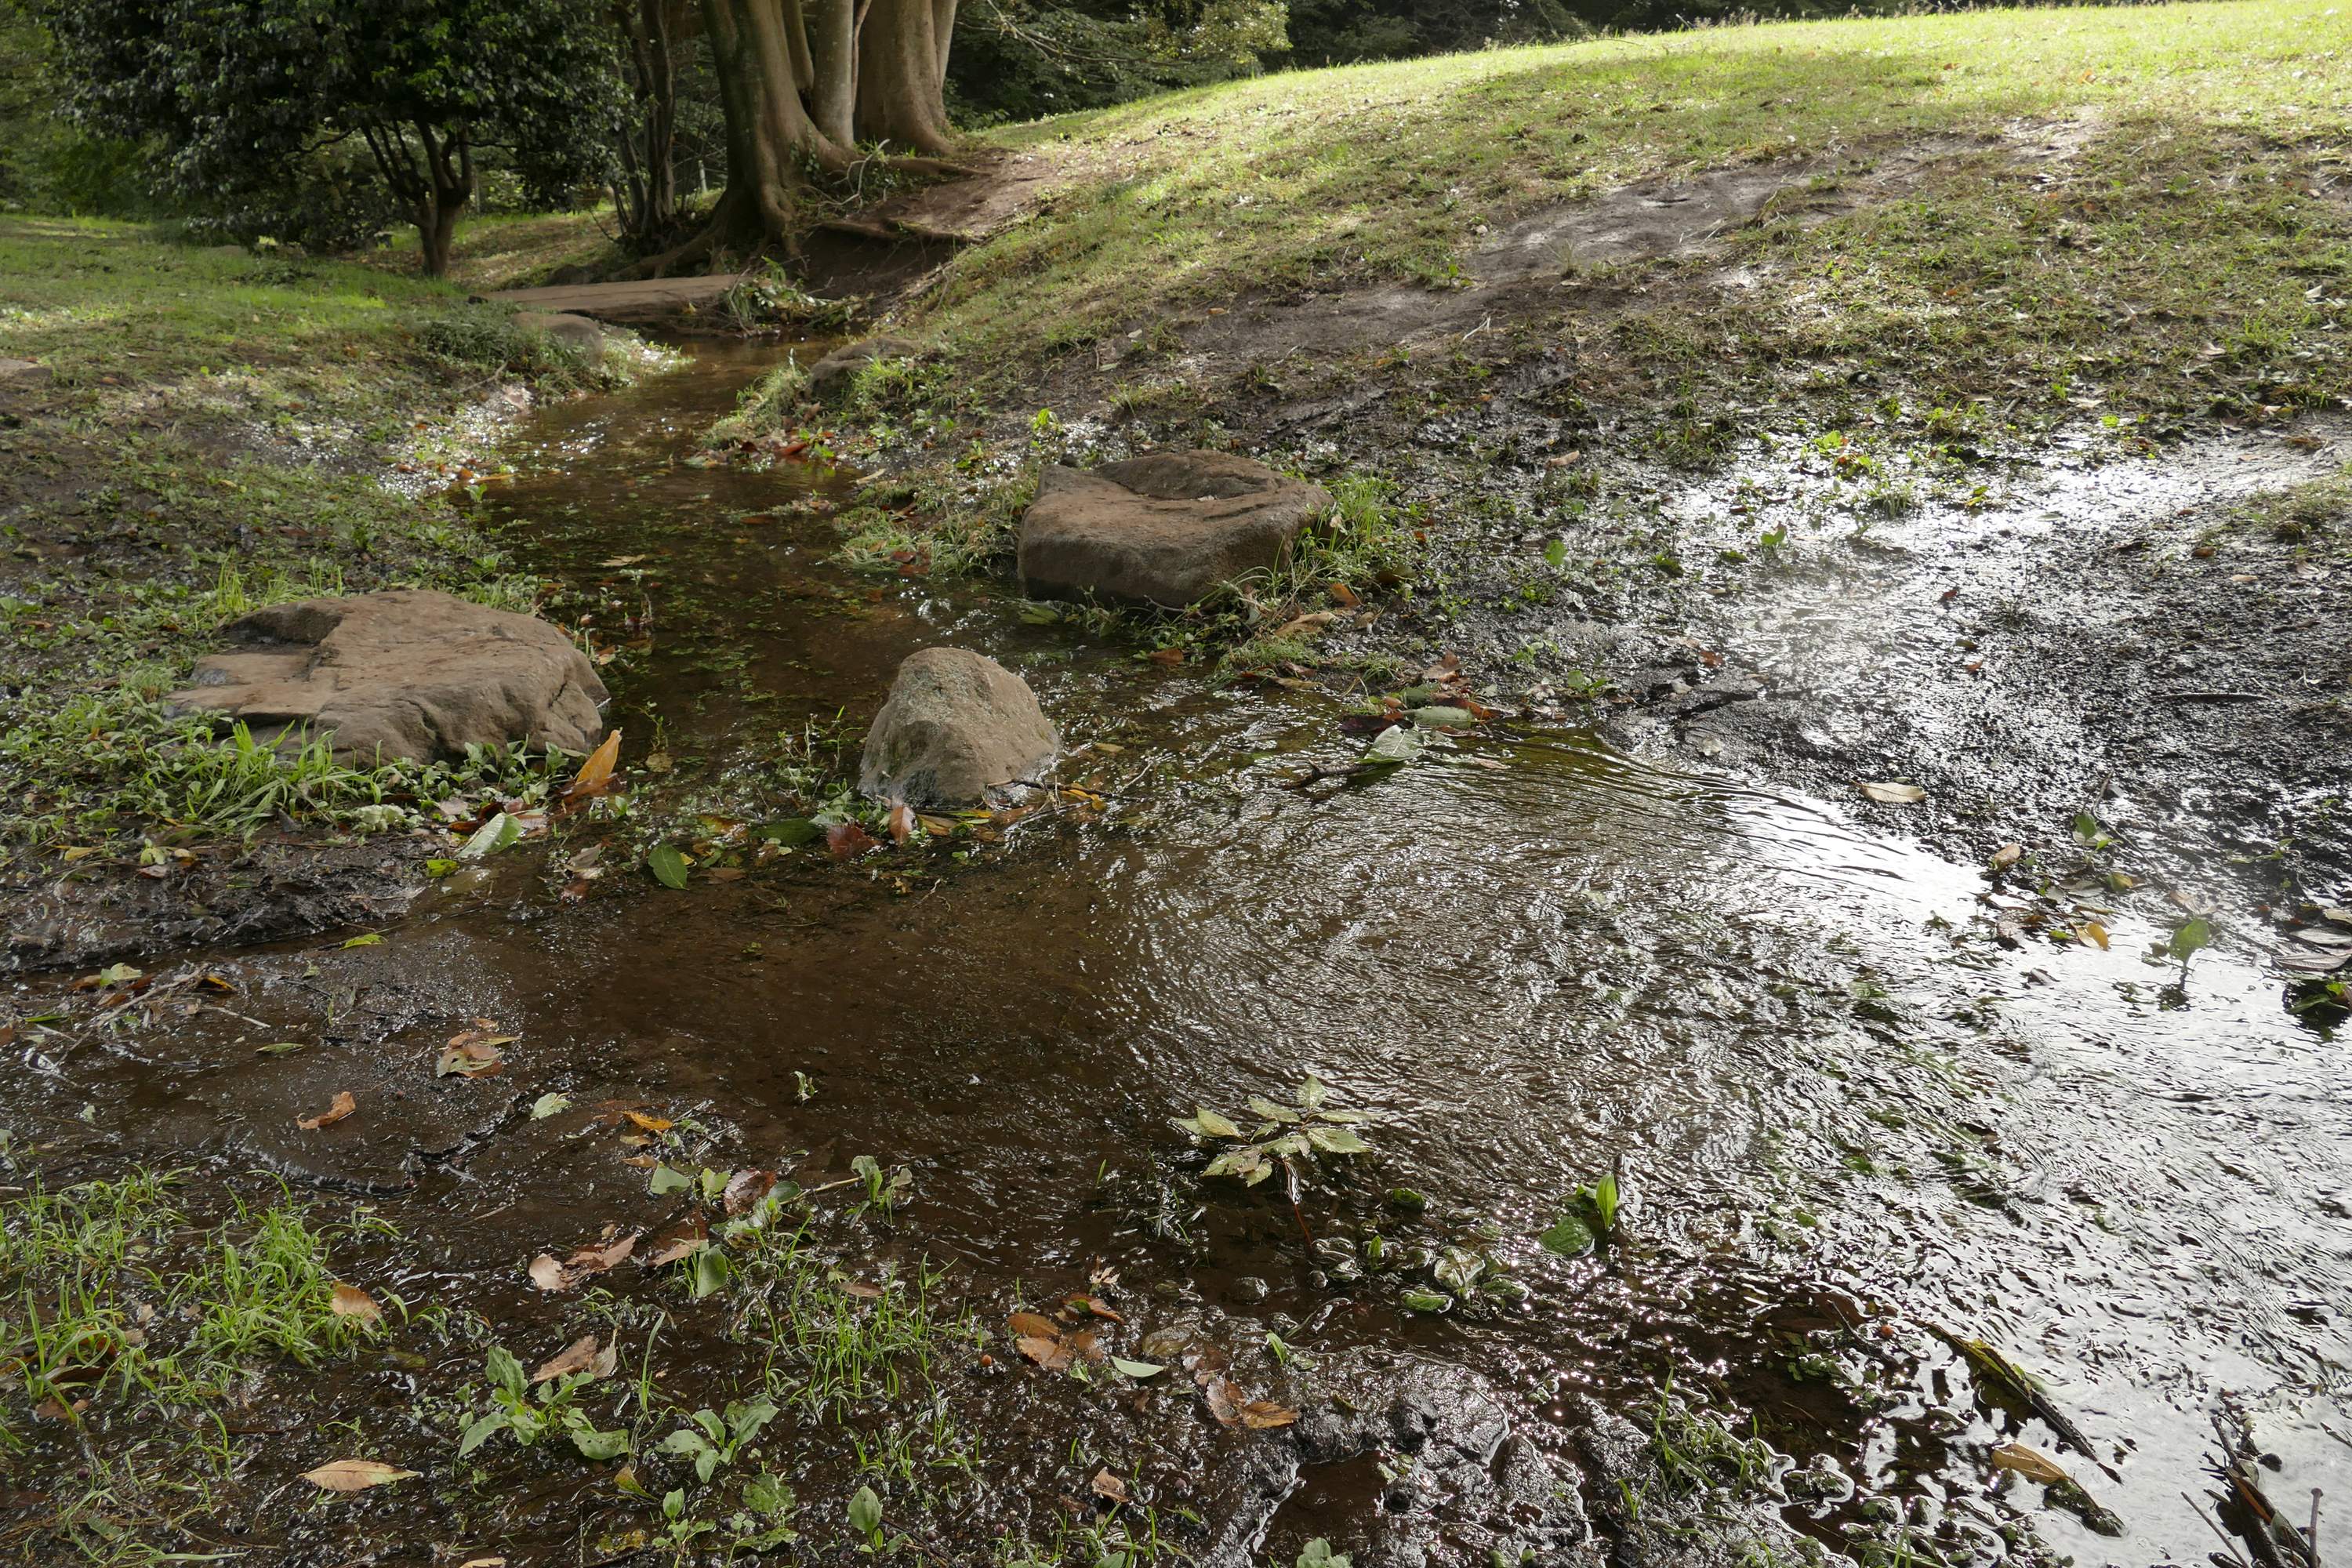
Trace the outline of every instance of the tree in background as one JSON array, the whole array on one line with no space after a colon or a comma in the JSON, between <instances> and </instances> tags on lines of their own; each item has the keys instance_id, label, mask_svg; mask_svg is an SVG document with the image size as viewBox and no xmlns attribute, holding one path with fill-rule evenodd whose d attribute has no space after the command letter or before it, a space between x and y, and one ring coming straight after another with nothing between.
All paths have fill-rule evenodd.
<instances>
[{"instance_id":1,"label":"tree in background","mask_svg":"<svg viewBox=\"0 0 2352 1568\"><path fill-rule=\"evenodd\" d=\"M477 153L497 147L535 195L551 202L604 174L616 94L608 38L559 0L40 0L74 119L95 131L157 145L159 184L182 198L212 207L260 198L263 210L289 210L315 191L321 153L362 145L374 176L418 228L425 271L445 273L457 218L475 194Z\"/></svg>"},{"instance_id":2,"label":"tree in background","mask_svg":"<svg viewBox=\"0 0 2352 1568\"><path fill-rule=\"evenodd\" d=\"M701 234L645 266L656 274L698 259L719 248L793 247L803 221L804 197L817 176L845 174L861 160L860 143L908 149L891 160L903 168L941 170L933 157L955 147L942 93L956 20L957 0L701 0L701 15L726 118L728 185Z\"/></svg>"},{"instance_id":3,"label":"tree in background","mask_svg":"<svg viewBox=\"0 0 2352 1568\"><path fill-rule=\"evenodd\" d=\"M1646 0L1581 0L1574 6L1563 0L1290 0L1290 65L1317 67L1502 46L1546 42L1578 37L1589 31L1590 12Z\"/></svg>"},{"instance_id":4,"label":"tree in background","mask_svg":"<svg viewBox=\"0 0 2352 1568\"><path fill-rule=\"evenodd\" d=\"M1287 48L1283 0L971 0L960 17L949 87L959 116L974 122L1027 120L1055 112L1103 106L1171 88L1195 86L1256 73Z\"/></svg>"}]
</instances>

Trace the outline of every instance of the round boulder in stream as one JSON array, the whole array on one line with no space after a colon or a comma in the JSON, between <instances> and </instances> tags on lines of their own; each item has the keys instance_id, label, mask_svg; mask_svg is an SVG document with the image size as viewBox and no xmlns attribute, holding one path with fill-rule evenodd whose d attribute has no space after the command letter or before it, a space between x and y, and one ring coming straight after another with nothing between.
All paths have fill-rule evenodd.
<instances>
[{"instance_id":1,"label":"round boulder in stream","mask_svg":"<svg viewBox=\"0 0 2352 1568\"><path fill-rule=\"evenodd\" d=\"M1086 471L1057 466L1047 468L1021 527L1017 560L1024 592L1034 596L1090 596L1182 607L1197 602L1223 584L1277 566L1297 532L1334 505L1328 492L1243 457L1206 450L1171 450L1147 454Z\"/></svg>"},{"instance_id":2,"label":"round boulder in stream","mask_svg":"<svg viewBox=\"0 0 2352 1568\"><path fill-rule=\"evenodd\" d=\"M979 805L988 790L1025 777L1059 748L1059 736L1025 682L992 659L967 649L939 647L919 651L902 661L889 696L869 731L861 761L860 789L870 796L945 808Z\"/></svg>"}]
</instances>

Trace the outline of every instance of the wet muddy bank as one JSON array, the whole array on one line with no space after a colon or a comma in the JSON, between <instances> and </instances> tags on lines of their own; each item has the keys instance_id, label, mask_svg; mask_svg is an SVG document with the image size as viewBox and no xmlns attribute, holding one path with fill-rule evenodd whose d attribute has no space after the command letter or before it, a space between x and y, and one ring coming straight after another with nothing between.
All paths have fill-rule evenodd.
<instances>
[{"instance_id":1,"label":"wet muddy bank","mask_svg":"<svg viewBox=\"0 0 2352 1568\"><path fill-rule=\"evenodd\" d=\"M2346 1276L2339 1043L2282 1013L2271 978L2222 951L2158 968L2136 955L2163 927L2124 909L2108 947L2006 948L1975 917L1984 880L1853 804L1634 755L1572 725L1496 721L1316 799L1283 786L1310 763L1358 753L1335 698L1154 661L1075 622L1032 622L1001 589L837 571L833 492L799 476L698 466L696 440L759 362L727 353L681 380L542 413L525 431L501 528L600 650L627 742L621 799L432 885L381 938L152 957L146 992L19 979L8 1151L16 1186L193 1164L200 1190L259 1169L312 1205L365 1203L403 1234L337 1248L336 1272L410 1312L323 1376L270 1361L206 1512L156 1538L328 1563L378 1546L553 1563L705 1555L776 1527L751 1484L772 1471L797 1492L785 1560L854 1561L851 1500L871 1487L886 1530L932 1561L1290 1561L1317 1536L1365 1562L1675 1562L1806 1536L1864 1560L2137 1562L2200 1552L2213 1391L2246 1393L2290 1499L2334 1471ZM870 715L904 653L933 642L979 647L1025 675L1074 751L1066 794L1016 819L835 862L813 845L764 855L757 827L825 794L834 728ZM1313 1162L1299 1197L1207 1175L1210 1152L1170 1120L1287 1102L1313 1077L1371 1150ZM457 1452L498 1403L491 1345L532 1369L590 1332L623 1356L570 1405L627 1447L591 1458L563 1431L525 1447L510 1425ZM22 1552L57 1549L45 1517L84 1464L67 1425L15 1412ZM2011 1438L2053 1456L2129 1528L2114 1544L1991 1458ZM765 1397L778 1411L706 1479L670 1434ZM2089 1455L1953 1346L1979 1338L2040 1377ZM318 1504L298 1476L336 1457L383 1459L417 1477ZM1543 1242L1612 1166L1625 1173L1616 1237ZM733 1238L725 1187L750 1170L797 1185ZM550 1291L530 1272L631 1235L644 1251ZM654 1263L698 1210L726 1265ZM103 1456L138 1440L131 1408L89 1414ZM682 891L643 869L652 842L692 854ZM466 1037L496 1041L497 1072L440 1070ZM1053 1324L1042 1366L1013 1331L1016 1310ZM1110 1363L1052 1351L1088 1329Z\"/></svg>"}]
</instances>

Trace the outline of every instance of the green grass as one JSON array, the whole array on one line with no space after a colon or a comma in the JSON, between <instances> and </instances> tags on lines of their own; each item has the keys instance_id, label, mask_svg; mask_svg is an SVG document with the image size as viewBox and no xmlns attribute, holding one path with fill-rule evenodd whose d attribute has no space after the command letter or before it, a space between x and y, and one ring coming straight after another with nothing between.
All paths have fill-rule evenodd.
<instances>
[{"instance_id":1,"label":"green grass","mask_svg":"<svg viewBox=\"0 0 2352 1568\"><path fill-rule=\"evenodd\" d=\"M1862 354L1902 370L1929 353L1961 362L1915 365L1927 377L1984 384L2011 374L2165 403L2187 354L2260 360L2284 392L2329 395L2344 383L2341 362L2295 363L2328 314L2305 290L2347 268L2343 204L2303 193L2336 162L2352 107L2337 57L2352 41L2352 14L2312 0L2226 5L2051 9L1717 28L1276 76L1200 89L994 133L993 140L1059 161L1072 179L1045 214L960 258L918 324L966 368L1004 378L1138 322L1179 319L1239 296L1403 280L1442 286L1458 278L1487 229L1624 184L1780 160L1833 156L1864 165L1935 137L1953 166L1917 194L1810 230L1769 222L1738 237L1734 258L1769 254L1784 270L1730 313L1748 325L1743 355ZM1714 332L1676 301L1621 329L1619 350L1654 370L1707 365L1724 353ZM2019 121L2074 123L2084 148L2070 164L2021 162L1996 140ZM1675 272L1674 263L1632 264L1606 281L1621 286ZM2141 363L2140 346L2163 344L2159 363Z\"/></svg>"},{"instance_id":2,"label":"green grass","mask_svg":"<svg viewBox=\"0 0 2352 1568\"><path fill-rule=\"evenodd\" d=\"M495 473L485 421L462 417L502 382L552 394L616 384L665 362L621 339L594 363L446 286L352 264L212 251L165 243L138 226L97 221L0 218L0 353L48 365L53 384L9 399L0 429L0 683L13 695L0 737L0 869L55 847L164 831L187 838L243 836L284 816L352 831L407 826L407 812L375 810L429 785L417 771L340 768L320 748L278 755L169 714L157 698L178 686L226 623L258 605L321 594L414 584L527 611L534 592L474 523L471 477ZM516 758L484 758L472 771L523 785ZM398 468L413 477L408 493L382 482Z\"/></svg>"},{"instance_id":3,"label":"green grass","mask_svg":"<svg viewBox=\"0 0 2352 1568\"><path fill-rule=\"evenodd\" d=\"M0 1444L20 1445L35 1406L100 1420L142 1405L163 1414L220 1399L246 1369L278 1357L309 1368L346 1352L378 1331L367 1321L332 1312L332 1251L365 1237L393 1237L390 1226L362 1210L339 1220L321 1220L284 1196L263 1207L237 1201L229 1218L201 1226L177 1198L178 1174L142 1172L114 1182L95 1181L51 1192L38 1188L0 1205L0 1365L12 1369L14 1385L0 1401Z\"/></svg>"}]
</instances>

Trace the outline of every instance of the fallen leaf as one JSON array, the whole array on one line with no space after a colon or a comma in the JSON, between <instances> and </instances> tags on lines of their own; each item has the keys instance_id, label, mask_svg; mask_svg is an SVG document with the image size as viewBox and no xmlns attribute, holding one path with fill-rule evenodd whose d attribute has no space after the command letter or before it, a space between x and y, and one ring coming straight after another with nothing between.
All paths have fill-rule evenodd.
<instances>
[{"instance_id":1,"label":"fallen leaf","mask_svg":"<svg viewBox=\"0 0 2352 1568\"><path fill-rule=\"evenodd\" d=\"M2006 870L2019 863L2024 852L2021 844L2011 843L2004 846L1995 851L1990 861L1990 868L1997 871Z\"/></svg>"},{"instance_id":2,"label":"fallen leaf","mask_svg":"<svg viewBox=\"0 0 2352 1568\"><path fill-rule=\"evenodd\" d=\"M366 1291L348 1284L337 1283L331 1288L331 1310L333 1316L353 1319L372 1323L382 1322L382 1314L380 1307Z\"/></svg>"},{"instance_id":3,"label":"fallen leaf","mask_svg":"<svg viewBox=\"0 0 2352 1568\"><path fill-rule=\"evenodd\" d=\"M1229 1380L1219 1377L1211 1377L1201 1382L1204 1402L1212 1415L1223 1426L1233 1427L1241 1426L1243 1399L1240 1389Z\"/></svg>"},{"instance_id":4,"label":"fallen leaf","mask_svg":"<svg viewBox=\"0 0 2352 1568\"><path fill-rule=\"evenodd\" d=\"M610 1270L631 1255L639 1237L634 1231L616 1239L579 1249L569 1259L560 1262L545 1253L534 1258L529 1268L530 1279L539 1289L551 1292L567 1289L586 1279Z\"/></svg>"},{"instance_id":5,"label":"fallen leaf","mask_svg":"<svg viewBox=\"0 0 2352 1568\"><path fill-rule=\"evenodd\" d=\"M351 1458L337 1460L303 1473L302 1478L324 1490L341 1493L351 1493L416 1477L420 1472L398 1468L380 1461Z\"/></svg>"},{"instance_id":6,"label":"fallen leaf","mask_svg":"<svg viewBox=\"0 0 2352 1568\"><path fill-rule=\"evenodd\" d=\"M519 1036L495 1034L496 1026L487 1019L476 1019L474 1026L450 1038L438 1058L436 1077L462 1076L469 1078L494 1075L503 1068L502 1046L519 1040Z\"/></svg>"},{"instance_id":7,"label":"fallen leaf","mask_svg":"<svg viewBox=\"0 0 2352 1568\"><path fill-rule=\"evenodd\" d=\"M777 1178L774 1172L759 1169L747 1169L732 1173L723 1192L722 1203L725 1213L731 1217L739 1217L751 1212L774 1187Z\"/></svg>"},{"instance_id":8,"label":"fallen leaf","mask_svg":"<svg viewBox=\"0 0 2352 1568\"><path fill-rule=\"evenodd\" d=\"M641 1260L642 1266L650 1270L683 1260L709 1245L708 1224L698 1217L681 1223L657 1235L649 1245L649 1252Z\"/></svg>"},{"instance_id":9,"label":"fallen leaf","mask_svg":"<svg viewBox=\"0 0 2352 1568\"><path fill-rule=\"evenodd\" d=\"M2086 921L2079 929L2081 934L2088 941L2095 943L2103 951L2110 950L2110 933L2101 921Z\"/></svg>"},{"instance_id":10,"label":"fallen leaf","mask_svg":"<svg viewBox=\"0 0 2352 1568\"><path fill-rule=\"evenodd\" d=\"M827 833L828 853L836 860L850 860L878 847L878 841L855 822L843 822L834 826Z\"/></svg>"},{"instance_id":11,"label":"fallen leaf","mask_svg":"<svg viewBox=\"0 0 2352 1568\"><path fill-rule=\"evenodd\" d=\"M623 732L615 728L584 761L566 792L568 796L585 796L600 793L609 787L615 766Z\"/></svg>"},{"instance_id":12,"label":"fallen leaf","mask_svg":"<svg viewBox=\"0 0 2352 1568\"><path fill-rule=\"evenodd\" d=\"M1186 661L1186 650L1181 647L1164 647L1151 651L1147 657L1152 661L1168 666L1180 666Z\"/></svg>"},{"instance_id":13,"label":"fallen leaf","mask_svg":"<svg viewBox=\"0 0 2352 1568\"><path fill-rule=\"evenodd\" d=\"M551 1091L541 1096L533 1102L530 1111L531 1120L542 1120L571 1109L572 1102L570 1097L559 1091Z\"/></svg>"},{"instance_id":14,"label":"fallen leaf","mask_svg":"<svg viewBox=\"0 0 2352 1568\"><path fill-rule=\"evenodd\" d=\"M1126 1323L1126 1318L1097 1296L1075 1294L1066 1299L1066 1307L1069 1311L1087 1313L1115 1322Z\"/></svg>"},{"instance_id":15,"label":"fallen leaf","mask_svg":"<svg viewBox=\"0 0 2352 1568\"><path fill-rule=\"evenodd\" d=\"M1140 1381L1158 1376L1166 1371L1165 1364L1112 1357L1110 1364L1125 1376Z\"/></svg>"},{"instance_id":16,"label":"fallen leaf","mask_svg":"<svg viewBox=\"0 0 2352 1568\"><path fill-rule=\"evenodd\" d=\"M689 862L680 851L667 844L656 845L647 854L646 863L653 875L664 887L681 891L688 885Z\"/></svg>"},{"instance_id":17,"label":"fallen leaf","mask_svg":"<svg viewBox=\"0 0 2352 1568\"><path fill-rule=\"evenodd\" d=\"M2024 1444L2014 1442L2005 1442L1995 1446L1991 1452L1991 1460L1996 1468L2014 1471L2039 1484L2053 1485L2070 1480L2068 1473L2049 1457Z\"/></svg>"},{"instance_id":18,"label":"fallen leaf","mask_svg":"<svg viewBox=\"0 0 2352 1568\"><path fill-rule=\"evenodd\" d=\"M1091 1479L1091 1489L1096 1495L1110 1501L1115 1505L1124 1505L1129 1500L1128 1488L1121 1478L1105 1468L1098 1470Z\"/></svg>"},{"instance_id":19,"label":"fallen leaf","mask_svg":"<svg viewBox=\"0 0 2352 1568\"><path fill-rule=\"evenodd\" d=\"M1269 1401L1258 1400L1241 1405L1239 1413L1243 1426L1252 1429L1263 1430L1290 1426L1297 1420L1299 1413Z\"/></svg>"},{"instance_id":20,"label":"fallen leaf","mask_svg":"<svg viewBox=\"0 0 2352 1568\"><path fill-rule=\"evenodd\" d=\"M356 1111L356 1100L350 1091L339 1091L333 1098L328 1109L318 1116L298 1119L297 1127L304 1131L315 1131L342 1121Z\"/></svg>"},{"instance_id":21,"label":"fallen leaf","mask_svg":"<svg viewBox=\"0 0 2352 1568\"><path fill-rule=\"evenodd\" d=\"M635 1110L625 1110L622 1113L629 1122L648 1132L656 1133L667 1131L674 1125L671 1121L645 1114Z\"/></svg>"},{"instance_id":22,"label":"fallen leaf","mask_svg":"<svg viewBox=\"0 0 2352 1568\"><path fill-rule=\"evenodd\" d=\"M1334 583L1328 585L1329 598L1342 606L1354 607L1360 602L1358 595L1345 584Z\"/></svg>"},{"instance_id":23,"label":"fallen leaf","mask_svg":"<svg viewBox=\"0 0 2352 1568\"><path fill-rule=\"evenodd\" d=\"M1868 799L1884 804L1914 804L1926 800L1927 793L1923 787L1907 783L1865 782L1858 785L1861 791Z\"/></svg>"},{"instance_id":24,"label":"fallen leaf","mask_svg":"<svg viewBox=\"0 0 2352 1568\"><path fill-rule=\"evenodd\" d=\"M617 1346L610 1347L600 1352L596 1334L591 1333L572 1342L540 1366L532 1374L531 1382L535 1384L585 1371L597 1380L610 1375L617 1365Z\"/></svg>"},{"instance_id":25,"label":"fallen leaf","mask_svg":"<svg viewBox=\"0 0 2352 1568\"><path fill-rule=\"evenodd\" d=\"M916 815L910 806L901 803L891 806L887 817L887 828L894 844L903 845L919 831Z\"/></svg>"}]
</instances>

